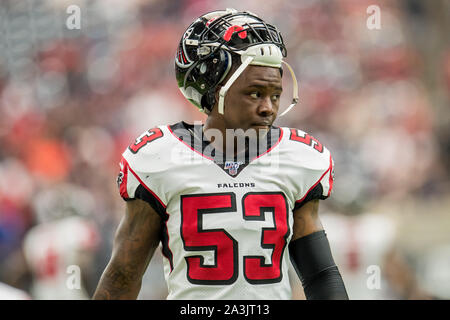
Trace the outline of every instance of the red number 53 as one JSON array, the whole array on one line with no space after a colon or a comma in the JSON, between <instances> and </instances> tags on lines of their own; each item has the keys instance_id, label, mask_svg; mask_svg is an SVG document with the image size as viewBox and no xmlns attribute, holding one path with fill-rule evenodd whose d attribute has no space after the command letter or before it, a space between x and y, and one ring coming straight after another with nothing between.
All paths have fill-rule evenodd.
<instances>
[{"instance_id":1,"label":"red number 53","mask_svg":"<svg viewBox=\"0 0 450 320\"><path fill-rule=\"evenodd\" d=\"M191 283L212 285L223 284L230 284L236 281L238 274L238 242L224 229L203 229L203 215L237 211L235 193L181 195L181 235L185 251L201 251L210 250L214 251L215 265L205 265L203 255L186 256L187 270L187 278ZM245 279L251 284L262 284L279 282L282 278L282 261L284 251L290 231L288 224L288 206L284 194L280 192L267 192L259 193L249 192L242 197L242 211L244 220L255 220L264 221L266 212L271 212L273 216L274 226L269 228L263 228L259 246L265 249L272 249L271 263L266 264L264 256L254 255L243 256L243 271Z\"/></svg>"}]
</instances>

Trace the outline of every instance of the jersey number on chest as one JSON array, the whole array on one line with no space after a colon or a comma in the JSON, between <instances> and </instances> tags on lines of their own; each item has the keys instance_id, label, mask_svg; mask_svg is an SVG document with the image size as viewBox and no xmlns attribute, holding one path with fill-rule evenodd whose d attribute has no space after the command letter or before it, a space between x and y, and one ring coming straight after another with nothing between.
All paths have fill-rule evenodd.
<instances>
[{"instance_id":1,"label":"jersey number on chest","mask_svg":"<svg viewBox=\"0 0 450 320\"><path fill-rule=\"evenodd\" d=\"M181 235L185 251L201 251L210 250L214 251L215 265L205 265L203 255L197 255L186 257L187 269L187 278L191 283L215 285L220 284L231 284L237 280L239 268L238 263L238 250L239 244L225 228L212 229L203 229L203 215L213 215L218 213L237 212L237 205L235 192L225 193L185 195L181 196ZM290 231L288 224L288 207L285 195L279 192L248 192L241 199L242 211L242 218L247 221L265 221L265 212L272 213L274 222L272 227L261 227L261 243L254 243L256 253L259 246L265 249L272 249L271 264L266 264L264 256L256 255L247 255L243 257L243 273L246 280L252 284L262 284L279 282L282 278L282 264L283 254Z\"/></svg>"}]
</instances>

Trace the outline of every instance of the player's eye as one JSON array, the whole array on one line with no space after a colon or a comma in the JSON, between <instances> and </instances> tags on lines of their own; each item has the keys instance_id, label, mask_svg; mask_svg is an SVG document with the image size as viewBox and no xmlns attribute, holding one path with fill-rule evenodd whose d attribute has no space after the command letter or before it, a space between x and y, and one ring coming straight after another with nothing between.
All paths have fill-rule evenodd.
<instances>
[{"instance_id":1,"label":"player's eye","mask_svg":"<svg viewBox=\"0 0 450 320\"><path fill-rule=\"evenodd\" d=\"M277 95L272 95L272 101L278 101L280 98L280 94L275 94Z\"/></svg>"},{"instance_id":2,"label":"player's eye","mask_svg":"<svg viewBox=\"0 0 450 320\"><path fill-rule=\"evenodd\" d=\"M251 92L250 95L251 97L256 99L262 96L261 95L259 92Z\"/></svg>"}]
</instances>

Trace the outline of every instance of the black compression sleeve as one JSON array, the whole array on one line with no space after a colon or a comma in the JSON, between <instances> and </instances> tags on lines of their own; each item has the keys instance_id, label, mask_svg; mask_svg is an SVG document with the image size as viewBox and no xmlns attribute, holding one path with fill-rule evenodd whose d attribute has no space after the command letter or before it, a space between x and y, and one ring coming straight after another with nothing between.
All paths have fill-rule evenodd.
<instances>
[{"instance_id":1,"label":"black compression sleeve","mask_svg":"<svg viewBox=\"0 0 450 320\"><path fill-rule=\"evenodd\" d=\"M322 230L292 241L289 245L289 252L292 263L302 283L307 300L328 300L349 299L342 278L338 269L334 262L329 244L325 231Z\"/></svg>"}]
</instances>

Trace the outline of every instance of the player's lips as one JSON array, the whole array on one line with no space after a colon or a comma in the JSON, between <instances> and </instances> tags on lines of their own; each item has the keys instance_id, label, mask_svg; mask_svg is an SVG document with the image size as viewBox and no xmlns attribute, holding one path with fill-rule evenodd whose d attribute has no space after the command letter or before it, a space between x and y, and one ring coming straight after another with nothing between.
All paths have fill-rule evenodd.
<instances>
[{"instance_id":1,"label":"player's lips","mask_svg":"<svg viewBox=\"0 0 450 320\"><path fill-rule=\"evenodd\" d=\"M271 123L267 121L265 121L261 122L253 123L252 122L251 127L268 128L270 127Z\"/></svg>"}]
</instances>

